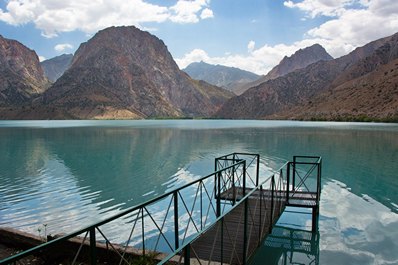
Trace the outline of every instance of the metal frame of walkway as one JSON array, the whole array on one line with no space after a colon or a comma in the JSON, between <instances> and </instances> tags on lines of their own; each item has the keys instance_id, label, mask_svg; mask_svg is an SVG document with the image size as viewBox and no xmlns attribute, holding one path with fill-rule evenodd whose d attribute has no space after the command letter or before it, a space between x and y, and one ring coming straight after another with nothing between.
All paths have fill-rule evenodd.
<instances>
[{"instance_id":1,"label":"metal frame of walkway","mask_svg":"<svg viewBox=\"0 0 398 265\"><path fill-rule=\"evenodd\" d=\"M215 172L144 203L130 208L112 217L70 234L62 236L11 257L0 261L0 264L23 264L23 259L29 256L38 256L45 261L52 261L69 256L70 264L96 264L104 259L111 264L130 264L133 258L139 256L151 256L162 264L246 264L262 241L270 232L286 206L308 207L312 209L314 231L319 210L321 171L322 158L315 156L295 156L270 177L260 181L260 158L259 154L233 153L215 159ZM116 240L112 239L113 226L122 227L126 232Z\"/></svg>"}]
</instances>

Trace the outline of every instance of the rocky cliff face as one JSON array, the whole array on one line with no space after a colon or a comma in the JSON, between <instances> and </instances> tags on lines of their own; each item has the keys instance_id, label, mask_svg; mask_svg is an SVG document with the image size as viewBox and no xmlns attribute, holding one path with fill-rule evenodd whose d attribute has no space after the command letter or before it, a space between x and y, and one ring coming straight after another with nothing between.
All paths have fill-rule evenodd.
<instances>
[{"instance_id":1,"label":"rocky cliff face","mask_svg":"<svg viewBox=\"0 0 398 265\"><path fill-rule=\"evenodd\" d=\"M280 118L308 119L325 120L350 120L365 121L369 120L390 121L398 122L398 33L388 38L384 39L384 43L372 53L348 67L341 73L340 73L327 90L307 100L296 106L281 113L277 114Z\"/></svg>"},{"instance_id":2,"label":"rocky cliff face","mask_svg":"<svg viewBox=\"0 0 398 265\"><path fill-rule=\"evenodd\" d=\"M74 56L71 54L64 54L59 56L43 61L40 63L43 69L46 76L51 82L55 82L66 70L70 65Z\"/></svg>"},{"instance_id":3,"label":"rocky cliff face","mask_svg":"<svg viewBox=\"0 0 398 265\"><path fill-rule=\"evenodd\" d=\"M183 71L189 74L193 79L205 81L216 86L222 87L231 91L240 93L235 89L247 83L257 80L260 76L257 75L251 72L245 71L238 68L219 65L213 65L202 62L195 62L187 66Z\"/></svg>"},{"instance_id":4,"label":"rocky cliff face","mask_svg":"<svg viewBox=\"0 0 398 265\"><path fill-rule=\"evenodd\" d=\"M266 80L274 79L278 77L283 76L298 69L304 68L313 63L324 60L325 61L331 60L333 59L320 44L315 44L311 46L297 51L290 57L285 56L280 63L271 70L266 76Z\"/></svg>"},{"instance_id":5,"label":"rocky cliff face","mask_svg":"<svg viewBox=\"0 0 398 265\"><path fill-rule=\"evenodd\" d=\"M46 90L49 84L40 65L38 57L36 53L15 40L11 40L4 38L0 34L0 106L12 106L25 104L33 98Z\"/></svg>"},{"instance_id":6,"label":"rocky cliff face","mask_svg":"<svg viewBox=\"0 0 398 265\"><path fill-rule=\"evenodd\" d=\"M318 62L275 79L270 80L250 89L240 96L232 99L226 103L223 107L216 115L217 117L238 118L277 118L288 119L300 116L300 111L305 111L306 104L312 102L316 99L318 106L331 103L326 100L321 99L327 97L326 92L335 90L340 86L351 84L358 84L352 81L366 75L374 71L380 66L390 62L396 58L396 53L395 48L398 43L398 34L372 42L365 46L357 49L347 55L334 60ZM361 93L360 87L364 84L352 86L350 86L351 93ZM342 101L343 99L336 97L334 101ZM310 115L305 115L306 119L311 119ZM295 113L291 112L292 109L295 109Z\"/></svg>"},{"instance_id":7,"label":"rocky cliff face","mask_svg":"<svg viewBox=\"0 0 398 265\"><path fill-rule=\"evenodd\" d=\"M334 59L326 51L322 46L318 44L313 45L297 51L290 57L285 56L278 65L273 68L270 72L256 80L252 82L243 85L236 89L237 90L237 94L241 94L250 88L255 87L265 82L285 75L297 70L302 69L306 67L311 64L315 63L319 61L328 61Z\"/></svg>"},{"instance_id":8,"label":"rocky cliff face","mask_svg":"<svg viewBox=\"0 0 398 265\"><path fill-rule=\"evenodd\" d=\"M234 95L220 88L192 80L188 75L179 70L163 42L154 36L132 26L130 27L113 27L100 31L91 39L87 43L83 43L76 52L70 67L43 96L43 102L51 112L61 113L67 117L84 118L130 118L200 116L210 116L228 99Z\"/></svg>"},{"instance_id":9,"label":"rocky cliff face","mask_svg":"<svg viewBox=\"0 0 398 265\"><path fill-rule=\"evenodd\" d=\"M354 121L375 121L398 122L398 58L386 64L381 65L371 72L363 76L346 82L313 98L309 99L306 103L295 106L281 113L276 114L274 118L308 120L331 120Z\"/></svg>"}]
</instances>

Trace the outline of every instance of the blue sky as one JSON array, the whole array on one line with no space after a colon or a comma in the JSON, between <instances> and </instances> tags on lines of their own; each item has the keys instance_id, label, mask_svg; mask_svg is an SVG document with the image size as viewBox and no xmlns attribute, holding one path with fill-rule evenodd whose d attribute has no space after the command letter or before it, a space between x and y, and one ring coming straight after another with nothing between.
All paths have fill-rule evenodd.
<instances>
[{"instance_id":1,"label":"blue sky","mask_svg":"<svg viewBox=\"0 0 398 265\"><path fill-rule=\"evenodd\" d=\"M155 35L164 41L179 66L183 68L192 62L201 60L214 64L220 64L237 67L264 75L285 56L289 56L297 50L319 42L334 57L342 56L357 47L379 38L390 35L398 31L398 0L392 0L174 0L0 0L0 34L7 38L15 39L37 52L41 59L48 59L63 53L74 53L81 43L93 36L98 30L114 25L134 25Z\"/></svg>"}]
</instances>

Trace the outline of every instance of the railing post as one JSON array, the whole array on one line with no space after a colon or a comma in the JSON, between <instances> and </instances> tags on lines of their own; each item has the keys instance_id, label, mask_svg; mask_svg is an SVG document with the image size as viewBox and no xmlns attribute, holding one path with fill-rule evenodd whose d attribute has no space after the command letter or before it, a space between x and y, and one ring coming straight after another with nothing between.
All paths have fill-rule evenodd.
<instances>
[{"instance_id":1,"label":"railing post","mask_svg":"<svg viewBox=\"0 0 398 265\"><path fill-rule=\"evenodd\" d=\"M173 193L174 199L174 221L175 239L175 249L178 249L179 247L179 234L178 217L178 191L176 191Z\"/></svg>"},{"instance_id":2,"label":"railing post","mask_svg":"<svg viewBox=\"0 0 398 265\"><path fill-rule=\"evenodd\" d=\"M256 174L256 188L259 184L259 175L260 159L260 155L258 154L256 155L257 159L257 163Z\"/></svg>"},{"instance_id":3,"label":"railing post","mask_svg":"<svg viewBox=\"0 0 398 265\"><path fill-rule=\"evenodd\" d=\"M290 183L290 168L291 162L288 162L287 167L287 183L286 198L286 202L287 204L289 203L289 199Z\"/></svg>"},{"instance_id":4,"label":"railing post","mask_svg":"<svg viewBox=\"0 0 398 265\"><path fill-rule=\"evenodd\" d=\"M319 199L320 194L319 196L320 184L320 166L318 162L317 164L317 179L316 194L316 203L318 204L320 197Z\"/></svg>"},{"instance_id":5,"label":"railing post","mask_svg":"<svg viewBox=\"0 0 398 265\"><path fill-rule=\"evenodd\" d=\"M321 190L321 183L322 167L322 159L320 159L318 166L319 167L318 170L319 170L318 175L319 181L318 179L319 183L319 190L318 192L320 196Z\"/></svg>"},{"instance_id":6,"label":"railing post","mask_svg":"<svg viewBox=\"0 0 398 265\"><path fill-rule=\"evenodd\" d=\"M271 207L270 220L270 224L269 233L271 233L273 225L273 220L274 204L274 195L275 187L274 187L275 185L274 174L271 179Z\"/></svg>"},{"instance_id":7,"label":"railing post","mask_svg":"<svg viewBox=\"0 0 398 265\"><path fill-rule=\"evenodd\" d=\"M224 252L224 230L223 232L224 226L224 216L221 220L221 235L220 239L221 249L220 258L221 256L220 261L221 265L223 264Z\"/></svg>"},{"instance_id":8,"label":"railing post","mask_svg":"<svg viewBox=\"0 0 398 265\"><path fill-rule=\"evenodd\" d=\"M293 169L292 184L292 191L296 190L295 189L295 183L296 167L296 156L294 156L293 159Z\"/></svg>"},{"instance_id":9,"label":"railing post","mask_svg":"<svg viewBox=\"0 0 398 265\"><path fill-rule=\"evenodd\" d=\"M143 254L145 257L146 252L145 254L145 232L144 217L144 208L141 208L141 222L142 238L142 246Z\"/></svg>"},{"instance_id":10,"label":"railing post","mask_svg":"<svg viewBox=\"0 0 398 265\"><path fill-rule=\"evenodd\" d=\"M259 222L259 239L258 246L260 245L262 238L262 206L263 208L262 204L263 190L263 188L261 184L260 187L260 205Z\"/></svg>"},{"instance_id":11,"label":"railing post","mask_svg":"<svg viewBox=\"0 0 398 265\"><path fill-rule=\"evenodd\" d=\"M243 198L246 194L246 162L247 161L243 160Z\"/></svg>"},{"instance_id":12,"label":"railing post","mask_svg":"<svg viewBox=\"0 0 398 265\"><path fill-rule=\"evenodd\" d=\"M217 177L217 185L216 202L216 216L217 218L220 217L221 213L221 197L220 199L221 193L221 172L218 172Z\"/></svg>"},{"instance_id":13,"label":"railing post","mask_svg":"<svg viewBox=\"0 0 398 265\"><path fill-rule=\"evenodd\" d=\"M96 265L97 263L96 246L96 240L95 231L95 227L91 228L89 233L90 235L90 264L92 265Z\"/></svg>"},{"instance_id":14,"label":"railing post","mask_svg":"<svg viewBox=\"0 0 398 265\"><path fill-rule=\"evenodd\" d=\"M190 244L189 244L185 246L184 249L184 265L190 265Z\"/></svg>"},{"instance_id":15,"label":"railing post","mask_svg":"<svg viewBox=\"0 0 398 265\"><path fill-rule=\"evenodd\" d=\"M233 195L232 205L235 205L236 199L236 194L235 179L236 170L235 169L235 165L232 169L232 182L231 180L232 186L231 185L232 191L232 197ZM235 164L235 158L233 161L233 164Z\"/></svg>"},{"instance_id":16,"label":"railing post","mask_svg":"<svg viewBox=\"0 0 398 265\"><path fill-rule=\"evenodd\" d=\"M246 197L244 204L244 226L243 243L243 263L244 265L246 264L247 252L247 243L248 245L247 239L248 241L247 235L248 213L248 200Z\"/></svg>"},{"instance_id":17,"label":"railing post","mask_svg":"<svg viewBox=\"0 0 398 265\"><path fill-rule=\"evenodd\" d=\"M201 197L203 197L202 193L203 195L202 186L204 185L202 181L199 182L200 184L199 183L200 187L200 217L201 231L203 228L203 198Z\"/></svg>"}]
</instances>

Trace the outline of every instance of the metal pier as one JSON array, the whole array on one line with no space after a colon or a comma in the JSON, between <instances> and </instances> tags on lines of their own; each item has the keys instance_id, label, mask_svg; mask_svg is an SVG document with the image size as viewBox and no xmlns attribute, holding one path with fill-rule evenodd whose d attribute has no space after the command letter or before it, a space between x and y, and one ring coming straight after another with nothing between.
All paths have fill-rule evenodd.
<instances>
[{"instance_id":1,"label":"metal pier","mask_svg":"<svg viewBox=\"0 0 398 265\"><path fill-rule=\"evenodd\" d=\"M64 262L66 257L73 264L96 264L105 261L109 264L130 264L132 259L142 256L155 260L159 264L246 264L263 240L269 235L286 206L304 207L312 209L312 227L315 232L319 209L321 170L322 158L312 156L294 156L292 161L287 163L269 177L260 176L260 158L259 154L233 153L215 159L215 171L211 174L134 207L125 210L117 215L70 234L56 238L41 245L0 261L0 264L23 264L23 260L29 256L43 257L46 261L54 262L61 257ZM117 241L112 239L112 230L114 226L122 227L125 232ZM65 245L69 246L65 252Z\"/></svg>"}]
</instances>

